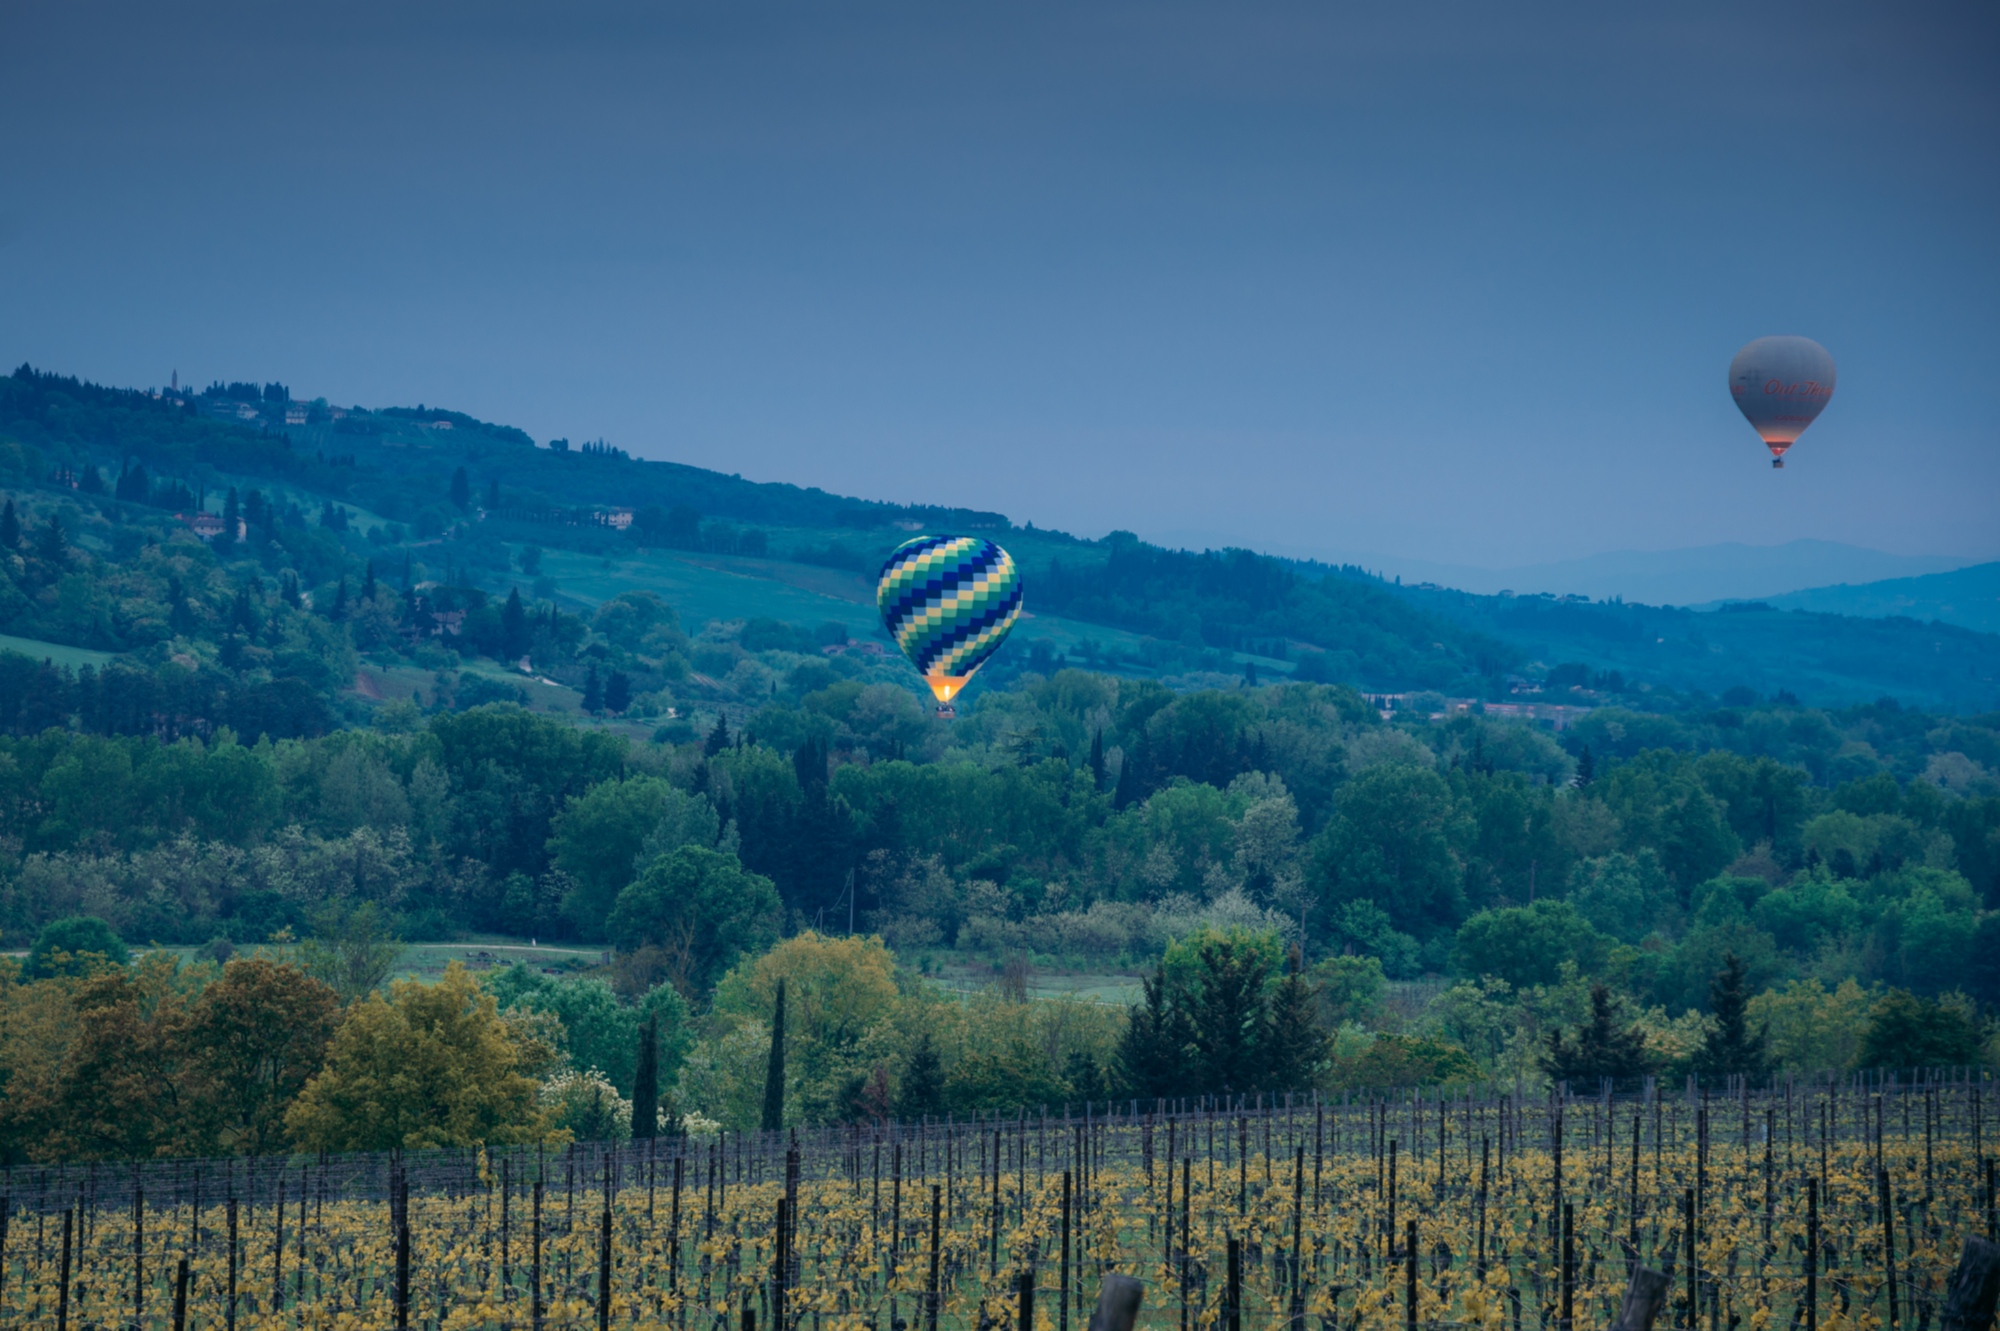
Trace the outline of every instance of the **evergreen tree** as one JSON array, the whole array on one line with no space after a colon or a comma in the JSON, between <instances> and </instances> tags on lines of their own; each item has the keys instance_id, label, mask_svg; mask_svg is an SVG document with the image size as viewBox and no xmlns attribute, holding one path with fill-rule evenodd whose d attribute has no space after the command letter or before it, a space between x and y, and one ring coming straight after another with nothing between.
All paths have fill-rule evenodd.
<instances>
[{"instance_id":1,"label":"evergreen tree","mask_svg":"<svg viewBox=\"0 0 2000 1331\"><path fill-rule=\"evenodd\" d=\"M364 586L362 590L362 597L364 601L372 602L375 597L377 585L374 563L372 559L367 562L366 566Z\"/></svg>"},{"instance_id":2,"label":"evergreen tree","mask_svg":"<svg viewBox=\"0 0 2000 1331\"><path fill-rule=\"evenodd\" d=\"M582 696L582 708L586 713L597 714L604 709L604 696L602 684L595 663L588 667L587 674Z\"/></svg>"},{"instance_id":3,"label":"evergreen tree","mask_svg":"<svg viewBox=\"0 0 2000 1331\"><path fill-rule=\"evenodd\" d=\"M337 622L345 619L348 611L348 590L344 574L339 580L335 599L331 612L330 618Z\"/></svg>"},{"instance_id":4,"label":"evergreen tree","mask_svg":"<svg viewBox=\"0 0 2000 1331\"><path fill-rule=\"evenodd\" d=\"M96 495L104 493L106 489L102 474L95 465L87 465L79 479L79 488L82 493Z\"/></svg>"},{"instance_id":5,"label":"evergreen tree","mask_svg":"<svg viewBox=\"0 0 2000 1331\"><path fill-rule=\"evenodd\" d=\"M1093 780L1093 788L1100 793L1104 791L1107 778L1107 770L1105 761L1102 728L1100 727L1094 732L1089 757L1089 766Z\"/></svg>"},{"instance_id":6,"label":"evergreen tree","mask_svg":"<svg viewBox=\"0 0 2000 1331\"><path fill-rule=\"evenodd\" d=\"M1163 966L1157 966L1153 977L1143 980L1144 1000L1128 1009L1128 1021L1114 1056L1122 1094L1127 1098L1152 1099L1177 1095L1187 1082L1187 1036L1185 1015L1168 982Z\"/></svg>"},{"instance_id":7,"label":"evergreen tree","mask_svg":"<svg viewBox=\"0 0 2000 1331\"><path fill-rule=\"evenodd\" d=\"M1269 975L1268 964L1252 945L1229 938L1204 943L1199 952L1199 972L1189 1006L1189 1019L1197 1078L1203 1091L1220 1094L1242 1093L1260 1084L1258 1046L1267 1017L1264 988Z\"/></svg>"},{"instance_id":8,"label":"evergreen tree","mask_svg":"<svg viewBox=\"0 0 2000 1331\"><path fill-rule=\"evenodd\" d=\"M647 1017L640 1030L633 1094L631 1135L635 1139L653 1138L658 1131L658 1015Z\"/></svg>"},{"instance_id":9,"label":"evergreen tree","mask_svg":"<svg viewBox=\"0 0 2000 1331\"><path fill-rule=\"evenodd\" d=\"M1328 1055L1331 1041L1318 1022L1318 995L1315 987L1303 974L1302 954L1295 945L1290 952L1288 973L1271 997L1269 1018L1265 1027L1261 1059L1264 1086L1274 1092L1294 1091L1311 1087Z\"/></svg>"},{"instance_id":10,"label":"evergreen tree","mask_svg":"<svg viewBox=\"0 0 2000 1331\"><path fill-rule=\"evenodd\" d=\"M283 576L281 583L281 598L287 605L297 608L302 608L302 598L298 580L295 574L288 571Z\"/></svg>"},{"instance_id":11,"label":"evergreen tree","mask_svg":"<svg viewBox=\"0 0 2000 1331\"><path fill-rule=\"evenodd\" d=\"M241 506L239 496L235 487L230 487L226 494L223 517L223 528L215 543L216 547L225 550L233 546L237 539L238 529L241 519Z\"/></svg>"},{"instance_id":12,"label":"evergreen tree","mask_svg":"<svg viewBox=\"0 0 2000 1331\"><path fill-rule=\"evenodd\" d=\"M1146 739L1143 730L1132 746L1125 750L1114 796L1114 806L1117 810L1122 811L1143 799L1145 793L1141 788L1141 769L1146 759Z\"/></svg>"},{"instance_id":13,"label":"evergreen tree","mask_svg":"<svg viewBox=\"0 0 2000 1331\"><path fill-rule=\"evenodd\" d=\"M726 715L718 713L716 724L707 737L704 746L704 754L709 757L717 756L730 746L730 738L726 721Z\"/></svg>"},{"instance_id":14,"label":"evergreen tree","mask_svg":"<svg viewBox=\"0 0 2000 1331\"><path fill-rule=\"evenodd\" d=\"M1574 783L1579 789L1588 787L1594 781L1594 757L1589 746L1586 744L1579 755Z\"/></svg>"},{"instance_id":15,"label":"evergreen tree","mask_svg":"<svg viewBox=\"0 0 2000 1331\"><path fill-rule=\"evenodd\" d=\"M624 672L615 670L610 672L605 685L604 694L604 705L607 710L615 714L621 714L630 706L632 697L630 677Z\"/></svg>"},{"instance_id":16,"label":"evergreen tree","mask_svg":"<svg viewBox=\"0 0 2000 1331\"><path fill-rule=\"evenodd\" d=\"M168 615L170 631L177 636L185 638L194 636L197 625L196 618L187 600L184 589L178 577L170 574L168 590Z\"/></svg>"},{"instance_id":17,"label":"evergreen tree","mask_svg":"<svg viewBox=\"0 0 2000 1331\"><path fill-rule=\"evenodd\" d=\"M5 502L4 509L0 509L0 547L10 551L19 549L22 538L22 529L19 517L13 500L9 497Z\"/></svg>"},{"instance_id":18,"label":"evergreen tree","mask_svg":"<svg viewBox=\"0 0 2000 1331\"><path fill-rule=\"evenodd\" d=\"M526 611L517 587L512 589L501 613L501 657L511 663L528 653L532 641Z\"/></svg>"},{"instance_id":19,"label":"evergreen tree","mask_svg":"<svg viewBox=\"0 0 2000 1331\"><path fill-rule=\"evenodd\" d=\"M1576 1029L1574 1041L1566 1041L1560 1028L1549 1035L1549 1048L1541 1060L1545 1073L1553 1079L1586 1086L1606 1077L1620 1082L1642 1076L1650 1070L1652 1059L1645 1048L1643 1032L1636 1026L1620 1030L1615 1002L1607 986L1599 982L1591 987L1592 1016Z\"/></svg>"},{"instance_id":20,"label":"evergreen tree","mask_svg":"<svg viewBox=\"0 0 2000 1331\"><path fill-rule=\"evenodd\" d=\"M489 511L498 511L501 506L501 498L500 485L497 477L489 481L486 506Z\"/></svg>"},{"instance_id":21,"label":"evergreen tree","mask_svg":"<svg viewBox=\"0 0 2000 1331\"><path fill-rule=\"evenodd\" d=\"M911 1051L894 1100L894 1117L901 1122L919 1122L926 1116L942 1116L946 1109L944 1076L940 1059L931 1031L921 1028Z\"/></svg>"},{"instance_id":22,"label":"evergreen tree","mask_svg":"<svg viewBox=\"0 0 2000 1331\"><path fill-rule=\"evenodd\" d=\"M1752 1035L1747 1022L1747 1006L1750 999L1744 963L1732 952L1725 955L1723 968L1710 983L1711 1012L1714 1022L1694 1060L1694 1071L1703 1078L1761 1075L1769 1069L1768 1030L1760 1029Z\"/></svg>"},{"instance_id":23,"label":"evergreen tree","mask_svg":"<svg viewBox=\"0 0 2000 1331\"><path fill-rule=\"evenodd\" d=\"M35 553L40 560L54 567L66 565L68 552L67 538L58 515L52 514L38 531Z\"/></svg>"},{"instance_id":24,"label":"evergreen tree","mask_svg":"<svg viewBox=\"0 0 2000 1331\"><path fill-rule=\"evenodd\" d=\"M785 1074L786 980L781 976L777 982L769 1053L760 1124L761 1131L772 1132L781 1130L783 1122Z\"/></svg>"},{"instance_id":25,"label":"evergreen tree","mask_svg":"<svg viewBox=\"0 0 2000 1331\"><path fill-rule=\"evenodd\" d=\"M464 512L469 508L471 494L468 474L465 467L461 465L454 471L450 483L450 499L454 506Z\"/></svg>"}]
</instances>

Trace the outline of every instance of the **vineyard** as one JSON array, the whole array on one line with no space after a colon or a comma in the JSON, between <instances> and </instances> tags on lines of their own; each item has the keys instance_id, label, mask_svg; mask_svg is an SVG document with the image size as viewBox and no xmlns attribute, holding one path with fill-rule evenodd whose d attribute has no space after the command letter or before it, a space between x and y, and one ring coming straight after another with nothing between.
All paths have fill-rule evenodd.
<instances>
[{"instance_id":1,"label":"vineyard","mask_svg":"<svg viewBox=\"0 0 2000 1331\"><path fill-rule=\"evenodd\" d=\"M647 1328L913 1331L1015 1327L1081 1331L1106 1273L1144 1281L1143 1328L1301 1326L1323 1331L1456 1326L1543 1331L1612 1325L1634 1263L1668 1277L1661 1328L1835 1331L1942 1326L1946 1289L1965 1239L1995 1234L1994 1170L1983 1141L1986 1076L1977 1073L1580 1097L1509 1093L1098 1105L1006 1119L512 1150L10 1169L0 1187L0 1324L71 1328Z\"/></svg>"}]
</instances>

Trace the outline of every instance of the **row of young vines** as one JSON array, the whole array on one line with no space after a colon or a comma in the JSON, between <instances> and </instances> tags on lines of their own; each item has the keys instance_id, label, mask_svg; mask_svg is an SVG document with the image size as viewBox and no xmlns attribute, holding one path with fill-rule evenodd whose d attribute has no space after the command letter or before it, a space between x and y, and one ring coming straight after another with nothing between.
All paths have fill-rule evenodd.
<instances>
[{"instance_id":1,"label":"row of young vines","mask_svg":"<svg viewBox=\"0 0 2000 1331\"><path fill-rule=\"evenodd\" d=\"M1158 1330L1290 1326L1326 1331L1464 1327L1495 1331L1560 1331L1609 1325L1635 1265L1669 1276L1671 1325L1689 1331L1930 1331L1962 1241L2000 1228L1984 1122L1989 1076L1977 1071L1612 1094L1470 1092L1079 1106L1007 1119L639 1141L621 1145L9 1169L0 1180L0 1325L237 1329L433 1327L829 1331L1081 1330L1103 1276L1117 1271L1145 1282L1140 1325Z\"/></svg>"}]
</instances>

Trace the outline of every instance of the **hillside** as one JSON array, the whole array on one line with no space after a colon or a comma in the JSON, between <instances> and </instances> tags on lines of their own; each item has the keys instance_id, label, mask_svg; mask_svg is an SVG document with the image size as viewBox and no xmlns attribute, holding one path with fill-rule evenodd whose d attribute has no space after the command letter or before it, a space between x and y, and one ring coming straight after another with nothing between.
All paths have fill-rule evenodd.
<instances>
[{"instance_id":1,"label":"hillside","mask_svg":"<svg viewBox=\"0 0 2000 1331\"><path fill-rule=\"evenodd\" d=\"M1817 587L1767 598L1774 607L1851 616L1874 617L1900 617L1923 621L1933 620L1984 633L2000 633L2000 561L1929 575Z\"/></svg>"},{"instance_id":2,"label":"hillside","mask_svg":"<svg viewBox=\"0 0 2000 1331\"><path fill-rule=\"evenodd\" d=\"M1984 709L2000 698L2000 637L1904 620L1768 611L1711 614L1569 598L1488 596L1389 582L1354 569L1275 559L1243 551L1171 552L1119 532L1091 542L975 510L888 504L629 456L604 444L536 443L520 430L432 406L363 409L295 399L283 384L218 383L196 394L107 389L24 368L0 382L0 473L30 523L61 514L82 562L22 564L13 597L0 597L0 633L120 654L155 671L170 659L216 671L204 699L300 679L344 715L384 692L349 695L354 651L383 671L433 672L487 657L497 669L531 651L538 673L580 696L592 669L613 663L576 654L600 608L625 593L654 592L697 640L707 624L769 620L799 634L877 640L869 577L885 553L912 532L940 527L1001 535L1028 575L1030 612L1015 643L981 677L987 688L1067 659L1116 673L1196 683L1251 673L1497 700L1539 683L1551 668L1620 676L1625 702L1673 711L1682 697L1738 688L1836 705L1886 695L1929 707ZM616 666L665 711L749 707L744 689L677 648L678 662L636 646ZM322 612L380 578L394 594L334 644ZM245 536L205 546L187 528L193 509L221 518L233 502ZM520 598L522 623L510 636L499 622L508 596ZM901 678L890 660L870 660L888 678Z\"/></svg>"}]
</instances>

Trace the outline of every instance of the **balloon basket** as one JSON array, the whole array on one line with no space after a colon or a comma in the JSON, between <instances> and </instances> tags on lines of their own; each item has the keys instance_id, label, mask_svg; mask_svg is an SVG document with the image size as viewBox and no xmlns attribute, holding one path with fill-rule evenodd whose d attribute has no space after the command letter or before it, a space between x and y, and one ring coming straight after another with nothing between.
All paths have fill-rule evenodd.
<instances>
[{"instance_id":1,"label":"balloon basket","mask_svg":"<svg viewBox=\"0 0 2000 1331\"><path fill-rule=\"evenodd\" d=\"M1772 463L1773 469L1784 469L1784 462L1782 458L1773 458Z\"/></svg>"},{"instance_id":2,"label":"balloon basket","mask_svg":"<svg viewBox=\"0 0 2000 1331\"><path fill-rule=\"evenodd\" d=\"M939 719L946 720L955 720L955 707L950 703L946 702L937 704L936 714Z\"/></svg>"}]
</instances>

